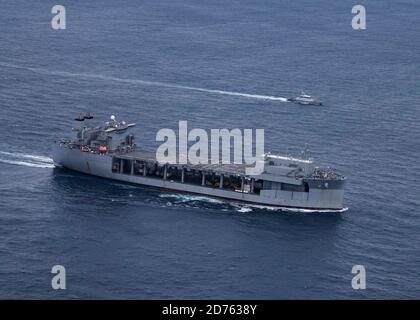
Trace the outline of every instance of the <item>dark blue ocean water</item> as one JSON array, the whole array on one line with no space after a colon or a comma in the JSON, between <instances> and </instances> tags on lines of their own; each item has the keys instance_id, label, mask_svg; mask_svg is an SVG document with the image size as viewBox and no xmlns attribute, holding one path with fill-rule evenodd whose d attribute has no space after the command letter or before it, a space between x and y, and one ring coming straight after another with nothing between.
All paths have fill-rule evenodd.
<instances>
[{"instance_id":1,"label":"dark blue ocean water","mask_svg":"<svg viewBox=\"0 0 420 320\"><path fill-rule=\"evenodd\" d=\"M67 8L67 30L57 31L51 29L51 9L58 1L2 0L0 7L0 298L311 298L420 298L419 180L420 118L420 3L414 0L388 1L366 0L367 31L354 31L351 27L353 1L202 0L118 1L59 1ZM334 166L349 177L344 203L350 209L342 214L303 213L250 207L203 198L172 195L52 168L51 151L53 139L69 136L75 114L89 110L101 121L112 113L123 119L136 122L137 143L151 150L156 146L155 134L162 127L176 128L179 120L188 120L190 128L265 128L266 149L276 153L297 154L306 144L318 164ZM301 88L322 98L326 106L318 108L262 99L185 89L181 86L273 96L295 95ZM56 264L65 265L67 272L67 290L51 290L51 267ZM367 289L355 291L351 288L352 265L365 265L367 272Z\"/></svg>"}]
</instances>

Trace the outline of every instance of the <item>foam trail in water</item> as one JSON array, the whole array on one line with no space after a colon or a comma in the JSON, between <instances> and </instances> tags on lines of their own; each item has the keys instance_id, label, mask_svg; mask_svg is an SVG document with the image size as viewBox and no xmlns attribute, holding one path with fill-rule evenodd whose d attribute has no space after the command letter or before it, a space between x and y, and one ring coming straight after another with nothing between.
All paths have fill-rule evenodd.
<instances>
[{"instance_id":1,"label":"foam trail in water","mask_svg":"<svg viewBox=\"0 0 420 320\"><path fill-rule=\"evenodd\" d=\"M181 195L183 194L162 194L158 197L165 198L172 198L176 200L181 202L185 202L198 201L211 203L220 204L224 203L223 201L212 198L211 198L204 196L183 195Z\"/></svg>"},{"instance_id":2,"label":"foam trail in water","mask_svg":"<svg viewBox=\"0 0 420 320\"><path fill-rule=\"evenodd\" d=\"M48 157L43 156L26 154L20 153L15 153L0 151L0 155L4 156L0 158L0 162L3 163L15 165L31 167L40 168L53 168L55 167L52 159Z\"/></svg>"},{"instance_id":3,"label":"foam trail in water","mask_svg":"<svg viewBox=\"0 0 420 320\"><path fill-rule=\"evenodd\" d=\"M18 65L0 62L0 66L18 69L23 69L42 74L51 75L61 76L66 77L77 77L89 79L94 79L106 81L113 81L131 84L136 85L142 85L159 86L163 87L187 90L209 93L234 96L244 97L254 99L277 101L288 102L287 98L278 96L264 95L253 94L236 92L202 88L198 87L194 87L181 85L162 82L154 81L149 81L134 79L119 78L117 77L94 74L86 73L73 73L62 71L55 71L46 69L29 67L21 66Z\"/></svg>"},{"instance_id":4,"label":"foam trail in water","mask_svg":"<svg viewBox=\"0 0 420 320\"><path fill-rule=\"evenodd\" d=\"M341 213L346 212L349 208L344 208L340 210L314 209L306 209L285 207L271 206L252 204L243 204L231 202L233 203L229 203L234 207L236 211L243 213L253 212L255 210L262 210L283 212L304 213ZM196 196L176 194L161 194L160 197L163 198L172 198L181 202L181 203L195 201L199 201L220 204L226 203L226 202L208 197L204 196Z\"/></svg>"},{"instance_id":5,"label":"foam trail in water","mask_svg":"<svg viewBox=\"0 0 420 320\"><path fill-rule=\"evenodd\" d=\"M342 213L348 211L348 208L339 209L339 210L317 209L308 209L298 208L284 207L272 206L252 204L247 204L245 205L236 205L237 211L242 212L247 212L254 211L251 209L257 209L261 210L274 211L290 212L299 213Z\"/></svg>"}]
</instances>

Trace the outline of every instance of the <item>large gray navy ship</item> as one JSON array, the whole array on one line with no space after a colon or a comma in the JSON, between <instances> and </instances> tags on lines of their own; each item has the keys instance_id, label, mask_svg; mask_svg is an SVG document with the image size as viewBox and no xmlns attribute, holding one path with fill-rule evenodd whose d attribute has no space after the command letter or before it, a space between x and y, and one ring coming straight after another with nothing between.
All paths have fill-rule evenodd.
<instances>
[{"instance_id":1,"label":"large gray navy ship","mask_svg":"<svg viewBox=\"0 0 420 320\"><path fill-rule=\"evenodd\" d=\"M325 211L343 211L343 190L346 178L332 169L322 169L314 166L312 160L295 158L288 156L277 156L268 153L263 155L264 171L257 175L246 175L246 165L232 164L174 164L158 162L154 153L142 151L136 144L131 129L135 124L117 121L113 115L104 125L95 127L88 125L93 117L88 113L75 119L80 124L73 129L76 134L75 140L62 139L55 142L53 158L55 165L90 175L181 193L197 194L243 202L259 205Z\"/></svg>"}]
</instances>

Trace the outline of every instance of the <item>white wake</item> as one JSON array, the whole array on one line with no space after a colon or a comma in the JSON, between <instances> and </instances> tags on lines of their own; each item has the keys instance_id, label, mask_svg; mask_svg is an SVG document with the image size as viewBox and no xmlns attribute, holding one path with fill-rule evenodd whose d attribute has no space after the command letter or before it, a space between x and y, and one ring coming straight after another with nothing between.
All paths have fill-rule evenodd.
<instances>
[{"instance_id":1,"label":"white wake","mask_svg":"<svg viewBox=\"0 0 420 320\"><path fill-rule=\"evenodd\" d=\"M245 204L237 202L233 199L231 202L222 200L215 199L210 197L178 194L174 193L175 194L162 194L158 197L165 198L172 198L183 203L194 201L199 201L211 203L216 204L229 204L233 206L237 212L244 213L250 213L257 210L277 212L309 213L342 213L348 211L348 208L344 208L339 210L317 209L307 209L288 207L273 206L253 204Z\"/></svg>"},{"instance_id":2,"label":"white wake","mask_svg":"<svg viewBox=\"0 0 420 320\"><path fill-rule=\"evenodd\" d=\"M52 159L48 157L37 155L26 154L20 153L16 153L0 151L0 163L22 166L32 167L39 168L53 168L55 167Z\"/></svg>"},{"instance_id":3,"label":"white wake","mask_svg":"<svg viewBox=\"0 0 420 320\"><path fill-rule=\"evenodd\" d=\"M252 212L254 209L259 210L274 211L272 212L280 211L284 212L303 213L342 213L346 212L350 208L344 208L335 210L325 209L308 209L288 207L274 206L263 205L251 204L241 205L243 204L239 204L235 206L239 212Z\"/></svg>"},{"instance_id":4,"label":"white wake","mask_svg":"<svg viewBox=\"0 0 420 320\"><path fill-rule=\"evenodd\" d=\"M132 85L140 85L157 86L178 89L194 91L217 94L243 97L253 99L277 101L288 102L287 98L279 96L264 95L236 92L196 87L181 85L170 83L155 81L150 81L135 79L122 78L97 74L85 73L74 73L63 71L57 71L40 68L27 67L18 65L0 62L0 66L18 69L22 69L42 74L66 77L76 77L88 79L93 79L105 81L112 81L131 84Z\"/></svg>"},{"instance_id":5,"label":"white wake","mask_svg":"<svg viewBox=\"0 0 420 320\"><path fill-rule=\"evenodd\" d=\"M164 198L171 198L182 203L196 201L206 202L210 203L219 204L225 203L223 201L208 197L204 196L186 195L181 194L177 194L173 193L175 194L160 194L159 197Z\"/></svg>"}]
</instances>

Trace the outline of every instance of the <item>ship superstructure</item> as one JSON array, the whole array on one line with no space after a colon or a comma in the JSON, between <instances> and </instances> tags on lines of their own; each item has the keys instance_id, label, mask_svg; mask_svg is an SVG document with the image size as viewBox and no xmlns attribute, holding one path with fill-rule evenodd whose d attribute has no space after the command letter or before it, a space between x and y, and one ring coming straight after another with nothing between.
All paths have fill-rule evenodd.
<instances>
[{"instance_id":1,"label":"ship superstructure","mask_svg":"<svg viewBox=\"0 0 420 320\"><path fill-rule=\"evenodd\" d=\"M53 159L56 165L87 174L120 181L183 193L199 194L207 196L246 202L259 205L286 207L317 210L343 210L343 190L346 178L333 170L315 167L312 160L283 156L272 155L268 153L263 156L264 170L260 175L246 175L246 165L234 164L174 164L158 162L154 153L142 151L135 143L134 135L129 131L136 124L117 121L114 116L102 126L94 127L88 126L93 116L86 114L75 119L79 124L75 129L77 138L70 140L63 139L56 141Z\"/></svg>"}]
</instances>

